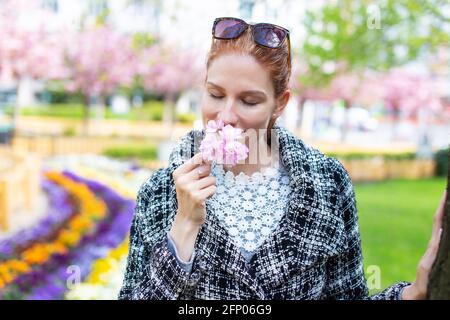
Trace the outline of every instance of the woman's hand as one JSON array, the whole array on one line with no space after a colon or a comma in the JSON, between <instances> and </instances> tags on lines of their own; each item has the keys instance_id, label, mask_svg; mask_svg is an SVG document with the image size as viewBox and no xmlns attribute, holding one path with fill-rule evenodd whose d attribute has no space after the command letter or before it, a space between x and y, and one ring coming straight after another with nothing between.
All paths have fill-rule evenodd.
<instances>
[{"instance_id":1,"label":"woman's hand","mask_svg":"<svg viewBox=\"0 0 450 320\"><path fill-rule=\"evenodd\" d=\"M189 260L193 251L197 235L206 218L206 208L205 203L206 199L214 194L216 190L216 182L215 177L209 176L212 165L203 162L201 153L198 153L185 163L176 169L173 173L173 177L176 189L178 208L172 227L170 231L170 235L174 241L180 258L185 261Z\"/></svg>"},{"instance_id":2,"label":"woman's hand","mask_svg":"<svg viewBox=\"0 0 450 320\"><path fill-rule=\"evenodd\" d=\"M421 259L417 268L416 281L404 289L402 297L403 300L417 300L426 299L429 275L438 251L442 230L442 222L444 213L445 203L447 195L447 191L445 191L435 215L433 225L432 236L428 244L428 247L425 253Z\"/></svg>"}]
</instances>

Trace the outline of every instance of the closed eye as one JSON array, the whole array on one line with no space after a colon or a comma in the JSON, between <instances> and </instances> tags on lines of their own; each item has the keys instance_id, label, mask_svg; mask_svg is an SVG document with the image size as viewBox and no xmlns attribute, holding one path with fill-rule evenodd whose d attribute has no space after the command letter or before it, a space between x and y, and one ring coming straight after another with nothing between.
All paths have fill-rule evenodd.
<instances>
[{"instance_id":1,"label":"closed eye","mask_svg":"<svg viewBox=\"0 0 450 320\"><path fill-rule=\"evenodd\" d=\"M244 100L242 100L243 104L247 105L248 106L254 106L258 104L259 103L251 103L247 102ZM209 92L209 96L213 98L213 99L217 99L219 100L223 98L223 96L216 96L210 93Z\"/></svg>"},{"instance_id":2,"label":"closed eye","mask_svg":"<svg viewBox=\"0 0 450 320\"><path fill-rule=\"evenodd\" d=\"M220 96L216 96L210 93L209 96L215 99L220 99L224 97Z\"/></svg>"}]
</instances>

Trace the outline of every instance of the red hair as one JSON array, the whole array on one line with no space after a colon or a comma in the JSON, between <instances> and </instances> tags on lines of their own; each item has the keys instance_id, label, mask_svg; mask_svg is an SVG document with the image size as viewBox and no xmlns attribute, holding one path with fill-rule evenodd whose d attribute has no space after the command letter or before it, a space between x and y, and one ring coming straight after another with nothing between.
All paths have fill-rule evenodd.
<instances>
[{"instance_id":1,"label":"red hair","mask_svg":"<svg viewBox=\"0 0 450 320\"><path fill-rule=\"evenodd\" d=\"M254 57L260 64L268 69L273 85L275 98L279 98L288 88L291 71L289 67L288 60L289 45L287 39L283 43L280 48L269 48L256 44L253 39L251 28L247 28L238 38L227 40L212 39L212 42L210 50L207 56L206 68L209 69L212 61L222 54L234 52L233 53L247 54Z\"/></svg>"}]
</instances>

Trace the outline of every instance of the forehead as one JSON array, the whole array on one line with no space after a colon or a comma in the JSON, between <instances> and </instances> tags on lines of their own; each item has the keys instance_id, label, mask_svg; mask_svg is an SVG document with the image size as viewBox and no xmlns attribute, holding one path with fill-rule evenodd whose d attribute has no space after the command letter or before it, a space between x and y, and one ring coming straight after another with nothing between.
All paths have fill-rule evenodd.
<instances>
[{"instance_id":1,"label":"forehead","mask_svg":"<svg viewBox=\"0 0 450 320\"><path fill-rule=\"evenodd\" d=\"M273 86L270 77L269 71L264 66L257 62L255 58L249 55L241 55L233 53L221 55L214 59L209 67L207 75L207 80L222 87L227 90L232 91L260 90L269 95L273 93Z\"/></svg>"}]
</instances>

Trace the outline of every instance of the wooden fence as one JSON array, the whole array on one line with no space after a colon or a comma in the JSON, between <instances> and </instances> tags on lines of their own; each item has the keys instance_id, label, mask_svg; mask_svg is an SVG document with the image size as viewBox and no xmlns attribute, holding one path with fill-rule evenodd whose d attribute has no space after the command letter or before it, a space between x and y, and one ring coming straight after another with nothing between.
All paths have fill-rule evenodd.
<instances>
[{"instance_id":1,"label":"wooden fence","mask_svg":"<svg viewBox=\"0 0 450 320\"><path fill-rule=\"evenodd\" d=\"M41 163L40 159L37 155L14 152L10 149L2 148L0 150L0 230L7 230L9 227L9 217L14 212L30 212L36 209L40 185L39 186Z\"/></svg>"},{"instance_id":2,"label":"wooden fence","mask_svg":"<svg viewBox=\"0 0 450 320\"><path fill-rule=\"evenodd\" d=\"M114 147L135 144L144 145L154 143L154 140L141 138L129 138L107 137L100 137L80 136L68 137L56 135L34 136L26 136L24 135L15 137L12 144L14 149L23 152L29 152L36 153L42 156L48 156L68 154L84 154L89 153L100 154L109 148Z\"/></svg>"}]
</instances>

